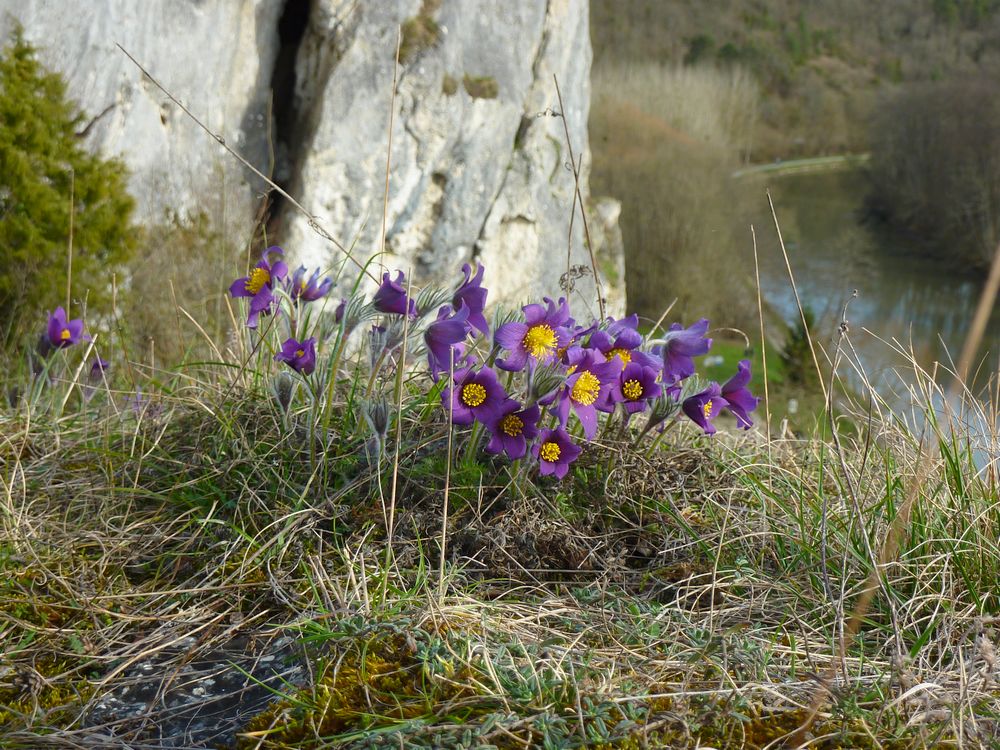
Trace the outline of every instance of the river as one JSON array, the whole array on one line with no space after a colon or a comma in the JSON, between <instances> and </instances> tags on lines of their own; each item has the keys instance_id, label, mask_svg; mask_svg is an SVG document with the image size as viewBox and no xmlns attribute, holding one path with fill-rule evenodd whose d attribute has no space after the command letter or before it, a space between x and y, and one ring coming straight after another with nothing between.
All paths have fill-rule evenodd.
<instances>
[{"instance_id":1,"label":"river","mask_svg":"<svg viewBox=\"0 0 1000 750\"><path fill-rule=\"evenodd\" d=\"M847 312L850 342L857 354L856 363L897 413L909 412L913 402L906 388L914 382L913 365L894 350L896 346L911 350L917 363L931 369L935 362L957 362L986 274L963 274L941 261L923 257L902 240L890 238L885 231L861 223L861 210L866 190L865 173L858 168L810 174L764 175L744 178L748 191L758 192L751 220L757 233L762 293L772 309L789 323L799 316L764 191L771 193L801 300L817 314L816 339L832 350L845 301L851 300ZM974 369L978 368L975 390L984 405L989 399L984 389L992 377L995 386L1000 358L1000 305L995 305ZM863 391L862 378L849 363L838 370L856 390ZM948 376L942 372L936 380L947 383Z\"/></svg>"}]
</instances>

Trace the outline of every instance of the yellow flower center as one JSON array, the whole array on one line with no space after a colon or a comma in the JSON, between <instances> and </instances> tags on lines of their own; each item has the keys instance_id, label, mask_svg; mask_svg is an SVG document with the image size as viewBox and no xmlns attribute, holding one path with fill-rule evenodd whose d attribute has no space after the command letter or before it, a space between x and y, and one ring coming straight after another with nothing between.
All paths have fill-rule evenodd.
<instances>
[{"instance_id":1,"label":"yellow flower center","mask_svg":"<svg viewBox=\"0 0 1000 750\"><path fill-rule=\"evenodd\" d=\"M539 454L541 459L544 461L552 463L557 462L561 454L560 446L557 443L549 441L551 442L546 442L541 446Z\"/></svg>"},{"instance_id":2,"label":"yellow flower center","mask_svg":"<svg viewBox=\"0 0 1000 750\"><path fill-rule=\"evenodd\" d=\"M601 384L598 378L589 371L584 371L577 379L571 390L571 399L586 406L592 405L596 400L599 394Z\"/></svg>"},{"instance_id":3,"label":"yellow flower center","mask_svg":"<svg viewBox=\"0 0 1000 750\"><path fill-rule=\"evenodd\" d=\"M552 327L546 324L539 324L529 328L522 341L522 345L527 352L536 359L541 359L552 353L556 346L557 340L556 334Z\"/></svg>"},{"instance_id":4,"label":"yellow flower center","mask_svg":"<svg viewBox=\"0 0 1000 750\"><path fill-rule=\"evenodd\" d=\"M705 418L708 419L711 417L712 403L711 399L704 403L703 408L703 413Z\"/></svg>"},{"instance_id":5,"label":"yellow flower center","mask_svg":"<svg viewBox=\"0 0 1000 750\"><path fill-rule=\"evenodd\" d=\"M65 341L72 339L72 334L68 328L62 330L60 334L60 340Z\"/></svg>"},{"instance_id":6,"label":"yellow flower center","mask_svg":"<svg viewBox=\"0 0 1000 750\"><path fill-rule=\"evenodd\" d=\"M499 427L507 435L511 437L517 437L522 434L524 425L523 420L513 414L508 414L501 419Z\"/></svg>"},{"instance_id":7,"label":"yellow flower center","mask_svg":"<svg viewBox=\"0 0 1000 750\"><path fill-rule=\"evenodd\" d=\"M303 279L300 283L300 291L304 293L307 289L307 281Z\"/></svg>"},{"instance_id":8,"label":"yellow flower center","mask_svg":"<svg viewBox=\"0 0 1000 750\"><path fill-rule=\"evenodd\" d=\"M461 401L468 407L477 407L486 401L487 393L486 389L483 385L476 383L472 383L462 387L461 394Z\"/></svg>"},{"instance_id":9,"label":"yellow flower center","mask_svg":"<svg viewBox=\"0 0 1000 750\"><path fill-rule=\"evenodd\" d=\"M641 398L643 394L643 388L639 380L631 379L625 382L622 388L622 391L626 398L633 401Z\"/></svg>"},{"instance_id":10,"label":"yellow flower center","mask_svg":"<svg viewBox=\"0 0 1000 750\"><path fill-rule=\"evenodd\" d=\"M300 358L304 357L305 353L303 349L300 349L296 350L295 355L296 358Z\"/></svg>"},{"instance_id":11,"label":"yellow flower center","mask_svg":"<svg viewBox=\"0 0 1000 750\"><path fill-rule=\"evenodd\" d=\"M258 293L266 284L270 282L271 278L269 271L265 268L255 267L248 277L245 286L246 291L254 295Z\"/></svg>"},{"instance_id":12,"label":"yellow flower center","mask_svg":"<svg viewBox=\"0 0 1000 750\"><path fill-rule=\"evenodd\" d=\"M631 353L629 350L622 348L613 348L606 355L607 362L613 360L615 356L619 356L624 364L629 364L631 360Z\"/></svg>"}]
</instances>

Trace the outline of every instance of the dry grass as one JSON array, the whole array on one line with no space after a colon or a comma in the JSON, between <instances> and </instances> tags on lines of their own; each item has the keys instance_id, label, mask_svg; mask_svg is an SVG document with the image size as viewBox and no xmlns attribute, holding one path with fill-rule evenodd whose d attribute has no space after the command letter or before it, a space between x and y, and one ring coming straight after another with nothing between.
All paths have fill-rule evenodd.
<instances>
[{"instance_id":1,"label":"dry grass","mask_svg":"<svg viewBox=\"0 0 1000 750\"><path fill-rule=\"evenodd\" d=\"M994 471L977 469L963 433L929 421L927 438L942 447L921 492L898 560L885 570L884 589L855 646L840 659L839 635L918 459L918 437L880 409L854 415L857 437L842 436L842 465L832 444L821 440L764 439L759 433L708 441L681 430L648 457L613 441L594 448L567 484L515 482L502 464L458 461L452 471L446 579L437 581L444 418L408 418L401 435L399 506L390 565L378 496L387 491L391 465L374 472L360 456L349 430L317 464L310 464L309 432L293 428L261 390L232 401L226 379L206 379L165 397L159 415L76 414L53 421L40 411L3 414L0 562L6 576L0 592L0 743L7 747L78 747L115 740L152 748L178 741L185 729L172 705L212 676L250 674L262 682L276 670L292 681L267 683L284 697L265 711L270 692L245 679L226 688L250 693L199 700L233 719L217 723L244 747L367 747L378 736L419 747L486 746L775 747L804 720L818 673L837 666L832 701L821 712L810 747L989 747L998 735L997 638L1000 504ZM103 709L130 690L141 694L132 716ZM239 705L261 711L249 725L236 720ZM915 372L925 402L934 387L926 373Z\"/></svg>"}]
</instances>

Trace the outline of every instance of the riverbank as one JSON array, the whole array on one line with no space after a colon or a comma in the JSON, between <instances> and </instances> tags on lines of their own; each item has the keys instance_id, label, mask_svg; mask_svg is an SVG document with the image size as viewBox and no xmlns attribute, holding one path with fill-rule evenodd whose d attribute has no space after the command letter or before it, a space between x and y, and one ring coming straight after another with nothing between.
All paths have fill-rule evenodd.
<instances>
[{"instance_id":1,"label":"riverbank","mask_svg":"<svg viewBox=\"0 0 1000 750\"><path fill-rule=\"evenodd\" d=\"M738 178L756 175L785 176L793 174L813 174L822 172L857 169L867 164L871 158L869 153L846 154L787 160L776 160L770 163L756 164L749 165L732 173L732 178Z\"/></svg>"}]
</instances>

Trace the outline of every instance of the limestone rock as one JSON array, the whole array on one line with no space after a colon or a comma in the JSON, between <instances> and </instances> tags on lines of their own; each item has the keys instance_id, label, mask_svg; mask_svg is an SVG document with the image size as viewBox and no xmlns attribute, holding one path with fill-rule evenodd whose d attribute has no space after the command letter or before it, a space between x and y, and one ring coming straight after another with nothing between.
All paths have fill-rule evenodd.
<instances>
[{"instance_id":1,"label":"limestone rock","mask_svg":"<svg viewBox=\"0 0 1000 750\"><path fill-rule=\"evenodd\" d=\"M0 40L18 23L46 66L65 75L71 95L92 119L83 136L89 147L126 160L142 223L160 222L166 213L206 212L247 237L265 188L175 105L115 46L120 43L212 130L266 174L272 174L322 227L363 261L380 250L397 30L402 29L401 63L397 73L383 266L412 271L416 282L456 282L463 262L476 260L486 266L491 299L515 303L542 295L559 296L571 276L573 311L580 319L597 310L595 288L569 158L569 145L581 166L580 190L586 206L590 51L587 0L217 0L0 0ZM293 261L332 268L343 255L315 230L311 217L278 200L269 237L285 246ZM553 76L558 76L565 112L560 111ZM302 25L290 34L289 17Z\"/></svg>"},{"instance_id":2,"label":"limestone rock","mask_svg":"<svg viewBox=\"0 0 1000 750\"><path fill-rule=\"evenodd\" d=\"M298 61L298 97L317 103L313 127L298 144L295 191L307 211L362 262L380 249L395 49L398 28L404 29L394 104L390 178L385 227L385 253L380 262L389 268L410 269L417 280L457 279L461 263L472 260L484 263L493 299L524 300L542 293L560 295L560 278L570 266L591 269L579 214L570 222L574 206L574 181L569 162L563 116L576 158L584 157L581 189L586 201L587 127L591 57L586 0L521 0L516 3L496 3L489 0L394 0L361 4L337 0L318 0ZM297 212L287 210L286 246L308 265L336 263L340 255ZM577 278L571 302L578 316L597 309L593 278ZM566 113L560 113L553 76L558 77Z\"/></svg>"}]
</instances>

